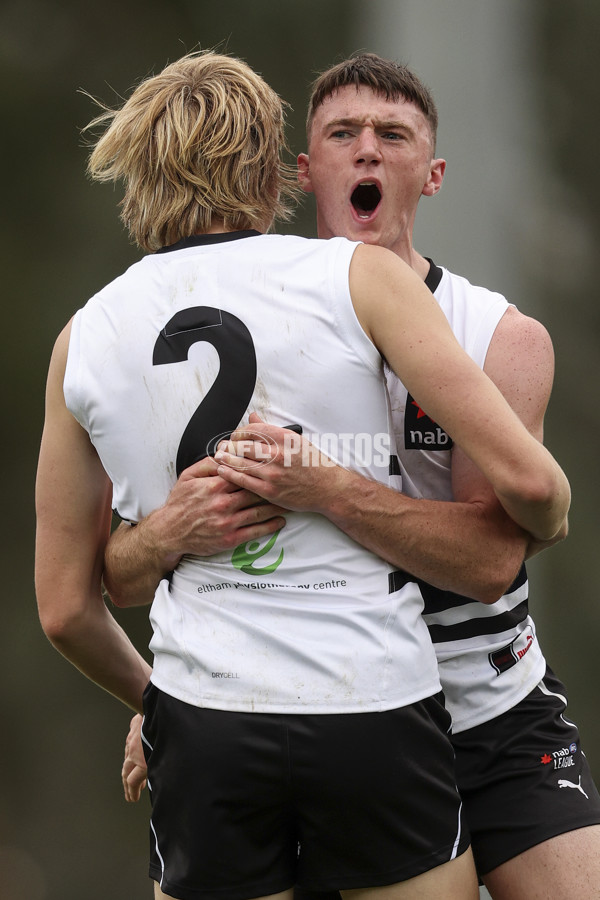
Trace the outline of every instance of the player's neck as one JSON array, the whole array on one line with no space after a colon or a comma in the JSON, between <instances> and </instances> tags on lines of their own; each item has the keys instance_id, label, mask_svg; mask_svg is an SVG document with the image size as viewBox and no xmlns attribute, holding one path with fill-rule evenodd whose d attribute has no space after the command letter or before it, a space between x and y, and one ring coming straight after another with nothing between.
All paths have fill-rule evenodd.
<instances>
[{"instance_id":1,"label":"player's neck","mask_svg":"<svg viewBox=\"0 0 600 900\"><path fill-rule=\"evenodd\" d=\"M413 248L411 250L410 259L405 260L424 282L430 270L430 262L426 259Z\"/></svg>"},{"instance_id":2,"label":"player's neck","mask_svg":"<svg viewBox=\"0 0 600 900\"><path fill-rule=\"evenodd\" d=\"M201 233L206 234L221 234L228 233L234 230L226 227L222 218L213 217L212 219L210 228L206 231Z\"/></svg>"},{"instance_id":3,"label":"player's neck","mask_svg":"<svg viewBox=\"0 0 600 900\"><path fill-rule=\"evenodd\" d=\"M430 266L428 261L414 248L412 240L412 228L406 228L397 236L397 240L394 243L381 245L386 246L415 271L424 281L428 274Z\"/></svg>"},{"instance_id":4,"label":"player's neck","mask_svg":"<svg viewBox=\"0 0 600 900\"><path fill-rule=\"evenodd\" d=\"M223 218L220 218L213 216L210 227L207 231L199 232L201 234L223 234L248 229L234 229L226 226ZM258 231L265 234L269 229L272 223L272 220L260 223L256 223L252 226L252 230Z\"/></svg>"},{"instance_id":5,"label":"player's neck","mask_svg":"<svg viewBox=\"0 0 600 900\"><path fill-rule=\"evenodd\" d=\"M390 248L394 253L406 263L424 280L425 280L429 272L430 266L429 262L421 254L417 252L411 244L402 244Z\"/></svg>"}]
</instances>

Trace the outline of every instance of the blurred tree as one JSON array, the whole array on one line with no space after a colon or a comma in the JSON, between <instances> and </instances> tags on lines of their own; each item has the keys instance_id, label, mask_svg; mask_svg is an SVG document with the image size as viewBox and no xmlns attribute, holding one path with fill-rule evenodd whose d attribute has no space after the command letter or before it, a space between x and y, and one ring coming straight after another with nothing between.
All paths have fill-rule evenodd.
<instances>
[{"instance_id":1,"label":"blurred tree","mask_svg":"<svg viewBox=\"0 0 600 900\"><path fill-rule=\"evenodd\" d=\"M539 559L539 574L552 601L536 610L547 654L569 688L571 713L583 731L587 753L598 781L600 777L600 722L594 713L597 708L595 657L600 633L600 612L596 602L600 570L598 547L600 540L600 482L597 477L597 442L600 435L600 317L595 253L600 237L600 190L593 168L600 136L600 126L596 112L600 86L594 54L600 29L600 8L594 0L576 0L567 8L557 0L539 4L539 47L542 63L540 124L546 160L551 165L540 202L541 216L531 224L530 268L540 291L544 319L552 335L556 354L556 382L547 420L548 441L570 477L573 493L569 539Z\"/></svg>"}]
</instances>

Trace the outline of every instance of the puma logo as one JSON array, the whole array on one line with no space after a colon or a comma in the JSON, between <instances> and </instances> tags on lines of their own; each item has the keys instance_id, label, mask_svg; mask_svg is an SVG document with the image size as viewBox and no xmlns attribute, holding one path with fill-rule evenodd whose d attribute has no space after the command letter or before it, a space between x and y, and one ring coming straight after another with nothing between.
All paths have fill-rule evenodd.
<instances>
[{"instance_id":1,"label":"puma logo","mask_svg":"<svg viewBox=\"0 0 600 900\"><path fill-rule=\"evenodd\" d=\"M565 787L576 789L580 791L584 795L586 799L590 799L586 793L581 786L581 776L579 776L579 780L578 785L568 780L564 779L559 779L558 784L559 788L567 788Z\"/></svg>"}]
</instances>

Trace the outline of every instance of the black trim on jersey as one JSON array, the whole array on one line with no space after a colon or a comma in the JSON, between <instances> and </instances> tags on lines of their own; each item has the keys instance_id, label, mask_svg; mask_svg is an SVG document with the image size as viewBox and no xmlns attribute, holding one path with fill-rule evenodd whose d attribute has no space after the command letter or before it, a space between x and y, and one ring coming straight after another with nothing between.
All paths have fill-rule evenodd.
<instances>
[{"instance_id":1,"label":"black trim on jersey","mask_svg":"<svg viewBox=\"0 0 600 900\"><path fill-rule=\"evenodd\" d=\"M133 527L137 525L138 523L132 520L130 520L121 515L117 507L114 507L112 510L113 515L119 518L122 522L126 522Z\"/></svg>"},{"instance_id":2,"label":"black trim on jersey","mask_svg":"<svg viewBox=\"0 0 600 900\"><path fill-rule=\"evenodd\" d=\"M233 232L219 233L210 233L193 235L182 239L171 245L160 248L156 253L164 253L197 246L213 245L219 243L224 243L236 240L260 235L261 233L255 230L242 230Z\"/></svg>"},{"instance_id":3,"label":"black trim on jersey","mask_svg":"<svg viewBox=\"0 0 600 900\"><path fill-rule=\"evenodd\" d=\"M466 639L479 636L497 634L514 628L526 619L528 615L528 601L524 601L513 609L501 614L487 618L475 618L451 625L432 625L428 626L432 641L437 644Z\"/></svg>"},{"instance_id":4,"label":"black trim on jersey","mask_svg":"<svg viewBox=\"0 0 600 900\"><path fill-rule=\"evenodd\" d=\"M509 611L488 617L472 619L452 625L437 624L428 626L432 641L437 644L488 634L500 633L515 627L528 617L528 601L526 600ZM424 614L435 614L472 603L473 599L434 587L419 579L415 579L420 587L424 602ZM412 397L408 394L405 418L405 449L434 449L449 450L453 444L449 438L449 445L436 446L428 433L428 443L413 442L407 423L410 417L409 413L413 414L409 424L413 431L422 431L430 421L423 415L417 426L415 405ZM438 287L443 276L443 270L434 263L432 259L426 258L430 266L424 283L433 294ZM526 566L523 564L515 580L504 596L510 595L523 586L527 580ZM421 419L427 420L424 424Z\"/></svg>"},{"instance_id":5,"label":"black trim on jersey","mask_svg":"<svg viewBox=\"0 0 600 900\"><path fill-rule=\"evenodd\" d=\"M404 421L404 446L406 450L449 451L453 446L453 439L420 408L410 393L407 393ZM439 285L443 275L442 269L436 266L432 260L428 258L429 269L424 283L433 294Z\"/></svg>"},{"instance_id":6,"label":"black trim on jersey","mask_svg":"<svg viewBox=\"0 0 600 900\"><path fill-rule=\"evenodd\" d=\"M441 612L448 609L475 602L473 599L434 587L423 581L418 581L424 601L424 610L425 614L433 614ZM509 595L517 590L525 584L527 580L527 573L525 564L523 564L515 580L506 592L504 596Z\"/></svg>"},{"instance_id":7,"label":"black trim on jersey","mask_svg":"<svg viewBox=\"0 0 600 900\"><path fill-rule=\"evenodd\" d=\"M443 275L443 270L434 263L430 258L426 258L430 265L430 268L425 280L425 284L433 294L439 285Z\"/></svg>"},{"instance_id":8,"label":"black trim on jersey","mask_svg":"<svg viewBox=\"0 0 600 900\"><path fill-rule=\"evenodd\" d=\"M411 581L417 582L410 575L402 570L396 570L389 573L388 578L388 593L394 593L402 588Z\"/></svg>"},{"instance_id":9,"label":"black trim on jersey","mask_svg":"<svg viewBox=\"0 0 600 900\"><path fill-rule=\"evenodd\" d=\"M396 476L401 475L399 460L397 455L391 453L389 463L389 469L388 474L391 476Z\"/></svg>"}]
</instances>

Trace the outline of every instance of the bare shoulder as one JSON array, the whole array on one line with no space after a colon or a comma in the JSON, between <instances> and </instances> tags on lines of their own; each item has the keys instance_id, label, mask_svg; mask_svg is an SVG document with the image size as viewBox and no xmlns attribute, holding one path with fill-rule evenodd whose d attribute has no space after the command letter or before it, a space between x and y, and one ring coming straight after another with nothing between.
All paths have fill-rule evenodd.
<instances>
[{"instance_id":1,"label":"bare shoulder","mask_svg":"<svg viewBox=\"0 0 600 900\"><path fill-rule=\"evenodd\" d=\"M55 341L53 353L59 357L67 353L69 344L72 324L73 319L70 319L60 332Z\"/></svg>"},{"instance_id":2,"label":"bare shoulder","mask_svg":"<svg viewBox=\"0 0 600 900\"><path fill-rule=\"evenodd\" d=\"M353 256L353 263L363 265L376 264L378 260L392 259L397 258L391 251L383 247L377 245L362 243L357 243Z\"/></svg>"},{"instance_id":3,"label":"bare shoulder","mask_svg":"<svg viewBox=\"0 0 600 900\"><path fill-rule=\"evenodd\" d=\"M552 388L554 376L554 352L551 338L545 326L537 320L520 312L514 307L509 307L498 324L490 343L483 369L501 391L515 411L535 434L540 429Z\"/></svg>"},{"instance_id":4,"label":"bare shoulder","mask_svg":"<svg viewBox=\"0 0 600 900\"><path fill-rule=\"evenodd\" d=\"M417 330L421 316L442 320L447 325L437 303L423 281L409 265L390 250L374 245L359 244L355 249L351 262L349 276L350 293L355 310L363 328L379 349L384 352L379 340L384 339L385 334L376 335L378 331L385 332L394 327L403 330Z\"/></svg>"},{"instance_id":5,"label":"bare shoulder","mask_svg":"<svg viewBox=\"0 0 600 900\"><path fill-rule=\"evenodd\" d=\"M412 275L410 267L393 252L383 247L367 244L358 244L353 254L350 267L350 281L360 282L361 278L370 281L374 278L380 281L387 277L395 280L406 274L410 279Z\"/></svg>"},{"instance_id":6,"label":"bare shoulder","mask_svg":"<svg viewBox=\"0 0 600 900\"><path fill-rule=\"evenodd\" d=\"M484 368L487 372L489 364L494 362L499 355L507 363L514 357L520 358L523 351L527 357L534 357L537 362L549 362L554 366L554 354L551 337L545 326L538 320L522 313L511 305L506 311L497 326L490 343Z\"/></svg>"},{"instance_id":7,"label":"bare shoulder","mask_svg":"<svg viewBox=\"0 0 600 900\"><path fill-rule=\"evenodd\" d=\"M53 348L49 366L47 384L47 398L51 397L53 391L58 393L62 396L62 384L65 374L67 360L68 354L72 320L70 320L57 337Z\"/></svg>"}]
</instances>

